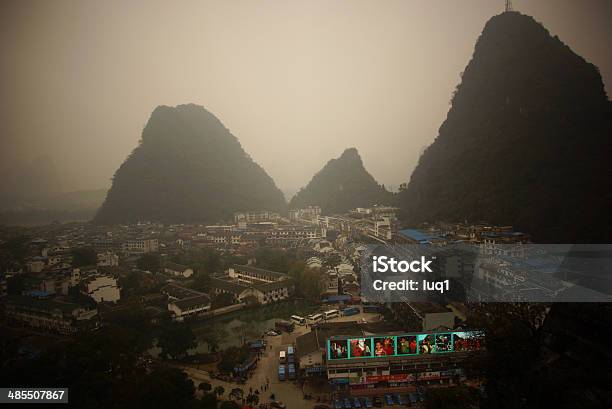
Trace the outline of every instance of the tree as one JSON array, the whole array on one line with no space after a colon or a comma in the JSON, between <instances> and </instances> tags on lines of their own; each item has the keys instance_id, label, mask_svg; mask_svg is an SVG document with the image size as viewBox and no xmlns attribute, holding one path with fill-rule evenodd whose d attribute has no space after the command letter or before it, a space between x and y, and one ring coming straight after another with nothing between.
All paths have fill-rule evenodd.
<instances>
[{"instance_id":1,"label":"tree","mask_svg":"<svg viewBox=\"0 0 612 409\"><path fill-rule=\"evenodd\" d=\"M204 391L202 392L207 392L211 391L212 387L211 383L207 382L202 382L198 385L198 389Z\"/></svg>"},{"instance_id":2,"label":"tree","mask_svg":"<svg viewBox=\"0 0 612 409\"><path fill-rule=\"evenodd\" d=\"M210 278L209 274L205 271L198 269L193 277L193 281L192 288L201 291L208 291L210 287Z\"/></svg>"},{"instance_id":3,"label":"tree","mask_svg":"<svg viewBox=\"0 0 612 409\"><path fill-rule=\"evenodd\" d=\"M139 403L138 407L145 408L160 409L171 408L188 408L193 399L195 389L193 383L184 372L175 368L161 368L152 372L150 376L146 377L137 389L139 393Z\"/></svg>"},{"instance_id":4,"label":"tree","mask_svg":"<svg viewBox=\"0 0 612 409\"><path fill-rule=\"evenodd\" d=\"M316 268L311 269L302 261L297 261L292 264L288 274L294 279L296 295L314 301L319 300L323 288L322 273L320 269Z\"/></svg>"},{"instance_id":5,"label":"tree","mask_svg":"<svg viewBox=\"0 0 612 409\"><path fill-rule=\"evenodd\" d=\"M240 409L240 405L233 401L223 401L220 406L220 409Z\"/></svg>"},{"instance_id":6,"label":"tree","mask_svg":"<svg viewBox=\"0 0 612 409\"><path fill-rule=\"evenodd\" d=\"M227 306L232 305L234 302L234 298L232 294L228 293L219 293L213 297L211 304L212 309L216 309Z\"/></svg>"},{"instance_id":7,"label":"tree","mask_svg":"<svg viewBox=\"0 0 612 409\"><path fill-rule=\"evenodd\" d=\"M224 350L221 355L221 360L218 365L219 369L224 372L232 372L235 366L245 361L249 357L250 352L247 346L240 347L230 347Z\"/></svg>"},{"instance_id":8,"label":"tree","mask_svg":"<svg viewBox=\"0 0 612 409\"><path fill-rule=\"evenodd\" d=\"M218 401L216 395L213 393L204 393L204 394L200 400L200 407L203 409L216 409L217 407L217 403Z\"/></svg>"},{"instance_id":9,"label":"tree","mask_svg":"<svg viewBox=\"0 0 612 409\"><path fill-rule=\"evenodd\" d=\"M72 258L72 267L78 267L92 265L96 265L97 261L97 256L95 250L91 247L78 247L71 250Z\"/></svg>"},{"instance_id":10,"label":"tree","mask_svg":"<svg viewBox=\"0 0 612 409\"><path fill-rule=\"evenodd\" d=\"M223 386L219 385L214 388L214 394L220 397L224 394L225 390Z\"/></svg>"},{"instance_id":11,"label":"tree","mask_svg":"<svg viewBox=\"0 0 612 409\"><path fill-rule=\"evenodd\" d=\"M246 400L247 404L248 404L251 406L256 406L259 402L259 398L258 394L251 393L247 396Z\"/></svg>"},{"instance_id":12,"label":"tree","mask_svg":"<svg viewBox=\"0 0 612 409\"><path fill-rule=\"evenodd\" d=\"M154 272L160 271L160 258L159 254L155 253L150 253L142 255L136 262L138 268L142 270Z\"/></svg>"},{"instance_id":13,"label":"tree","mask_svg":"<svg viewBox=\"0 0 612 409\"><path fill-rule=\"evenodd\" d=\"M207 332L202 333L202 340L207 343L208 353L214 353L218 351L219 347L219 343L226 335L225 331L222 326L216 325L212 325Z\"/></svg>"},{"instance_id":14,"label":"tree","mask_svg":"<svg viewBox=\"0 0 612 409\"><path fill-rule=\"evenodd\" d=\"M232 399L239 400L237 401L242 401L244 395L244 391L240 388L233 388L230 392L228 396Z\"/></svg>"},{"instance_id":15,"label":"tree","mask_svg":"<svg viewBox=\"0 0 612 409\"><path fill-rule=\"evenodd\" d=\"M197 347L197 342L196 338L190 327L182 323L175 322L171 322L163 328L158 340L157 344L161 349L160 355L165 358L169 356L173 358L179 358L184 356L188 350Z\"/></svg>"},{"instance_id":16,"label":"tree","mask_svg":"<svg viewBox=\"0 0 612 409\"><path fill-rule=\"evenodd\" d=\"M28 245L30 241L30 238L26 236L18 236L10 239L0 247L3 250L7 251L12 258L17 261L22 262L27 254L28 249Z\"/></svg>"}]
</instances>

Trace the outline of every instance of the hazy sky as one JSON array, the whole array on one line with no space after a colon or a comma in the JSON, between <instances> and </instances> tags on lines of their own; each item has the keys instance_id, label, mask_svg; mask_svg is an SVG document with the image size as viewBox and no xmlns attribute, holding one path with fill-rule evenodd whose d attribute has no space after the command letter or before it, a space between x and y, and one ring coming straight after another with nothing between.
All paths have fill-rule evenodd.
<instances>
[{"instance_id":1,"label":"hazy sky","mask_svg":"<svg viewBox=\"0 0 612 409\"><path fill-rule=\"evenodd\" d=\"M450 96L473 51L474 44L487 19L503 10L504 0L302 1L52 1L1 1L0 6L0 93L0 160L7 164L45 154L54 156L65 190L108 187L114 171L138 143L143 126L156 105L201 104L215 114L239 139L247 152L270 173L280 188L301 188L331 157L337 157L346 147L358 147L367 168L381 184L394 185L407 181L422 148L432 142L448 110ZM536 18L576 52L600 67L609 95L612 85L612 0L514 0L515 8Z\"/></svg>"}]
</instances>

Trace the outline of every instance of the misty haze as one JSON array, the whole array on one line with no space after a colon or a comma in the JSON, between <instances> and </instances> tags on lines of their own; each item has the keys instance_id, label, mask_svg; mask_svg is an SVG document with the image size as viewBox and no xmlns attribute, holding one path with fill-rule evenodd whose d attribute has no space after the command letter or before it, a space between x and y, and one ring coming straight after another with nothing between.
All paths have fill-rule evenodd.
<instances>
[{"instance_id":1,"label":"misty haze","mask_svg":"<svg viewBox=\"0 0 612 409\"><path fill-rule=\"evenodd\" d=\"M3 88L0 126L3 182L2 187L3 209L26 205L55 206L34 197L85 190L84 198L55 198L66 206L99 205L116 169L136 146L145 123L156 106L195 103L206 108L224 123L258 164L264 168L289 200L330 159L338 156L348 147L357 147L367 170L391 191L407 181L425 147L433 141L449 109L449 101L486 19L500 11L500 2L485 0L462 2L396 1L379 4L372 2L273 2L125 2L3 2L0 25L3 54L1 69ZM582 56L599 67L605 83L612 75L612 43L607 17L612 11L608 2L595 2L549 1L515 1L515 6L538 20Z\"/></svg>"},{"instance_id":2,"label":"misty haze","mask_svg":"<svg viewBox=\"0 0 612 409\"><path fill-rule=\"evenodd\" d=\"M187 0L175 2L154 0L8 0L0 3L0 184L0 403L64 403L74 408L199 409L471 409L612 408L610 333L612 329L612 100L612 0L325 0Z\"/></svg>"}]
</instances>

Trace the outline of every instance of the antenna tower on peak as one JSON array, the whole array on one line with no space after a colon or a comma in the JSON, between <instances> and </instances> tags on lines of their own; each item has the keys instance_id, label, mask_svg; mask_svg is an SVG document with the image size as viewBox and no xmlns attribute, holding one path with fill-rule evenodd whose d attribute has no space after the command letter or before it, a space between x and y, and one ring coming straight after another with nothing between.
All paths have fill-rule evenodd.
<instances>
[{"instance_id":1,"label":"antenna tower on peak","mask_svg":"<svg viewBox=\"0 0 612 409\"><path fill-rule=\"evenodd\" d=\"M512 0L505 0L505 11L508 12L513 11Z\"/></svg>"}]
</instances>

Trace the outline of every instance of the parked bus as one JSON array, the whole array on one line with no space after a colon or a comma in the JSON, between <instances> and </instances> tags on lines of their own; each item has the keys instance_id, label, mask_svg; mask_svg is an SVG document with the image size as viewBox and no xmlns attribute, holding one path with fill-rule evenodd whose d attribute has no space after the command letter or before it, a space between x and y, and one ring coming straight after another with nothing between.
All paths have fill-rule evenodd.
<instances>
[{"instance_id":1,"label":"parked bus","mask_svg":"<svg viewBox=\"0 0 612 409\"><path fill-rule=\"evenodd\" d=\"M295 363L295 359L294 350L293 346L288 346L287 349L287 363L290 364L290 365Z\"/></svg>"},{"instance_id":2,"label":"parked bus","mask_svg":"<svg viewBox=\"0 0 612 409\"><path fill-rule=\"evenodd\" d=\"M295 327L294 323L287 321L281 320L275 322L275 328L279 330L289 332L289 333L293 331Z\"/></svg>"},{"instance_id":3,"label":"parked bus","mask_svg":"<svg viewBox=\"0 0 612 409\"><path fill-rule=\"evenodd\" d=\"M288 367L288 379L292 379L290 380L296 379L296 369L294 364L289 364Z\"/></svg>"},{"instance_id":4,"label":"parked bus","mask_svg":"<svg viewBox=\"0 0 612 409\"><path fill-rule=\"evenodd\" d=\"M286 352L283 350L282 349L279 353L279 363L282 364L286 363Z\"/></svg>"},{"instance_id":5,"label":"parked bus","mask_svg":"<svg viewBox=\"0 0 612 409\"><path fill-rule=\"evenodd\" d=\"M324 312L323 314L326 321L327 320L333 318L338 317L340 314L338 310L332 309L334 310L329 310Z\"/></svg>"},{"instance_id":6,"label":"parked bus","mask_svg":"<svg viewBox=\"0 0 612 409\"><path fill-rule=\"evenodd\" d=\"M350 316L355 315L360 313L360 311L359 307L348 307L343 310L342 313L345 316Z\"/></svg>"},{"instance_id":7,"label":"parked bus","mask_svg":"<svg viewBox=\"0 0 612 409\"><path fill-rule=\"evenodd\" d=\"M311 325L315 324L323 320L324 318L325 317L321 314L312 314L308 316L308 323Z\"/></svg>"},{"instance_id":8,"label":"parked bus","mask_svg":"<svg viewBox=\"0 0 612 409\"><path fill-rule=\"evenodd\" d=\"M290 318L290 321L298 325L303 326L306 324L306 319L302 317L296 315L292 315Z\"/></svg>"},{"instance_id":9,"label":"parked bus","mask_svg":"<svg viewBox=\"0 0 612 409\"><path fill-rule=\"evenodd\" d=\"M280 381L284 381L286 378L286 370L285 365L279 365L278 370L278 376Z\"/></svg>"}]
</instances>

